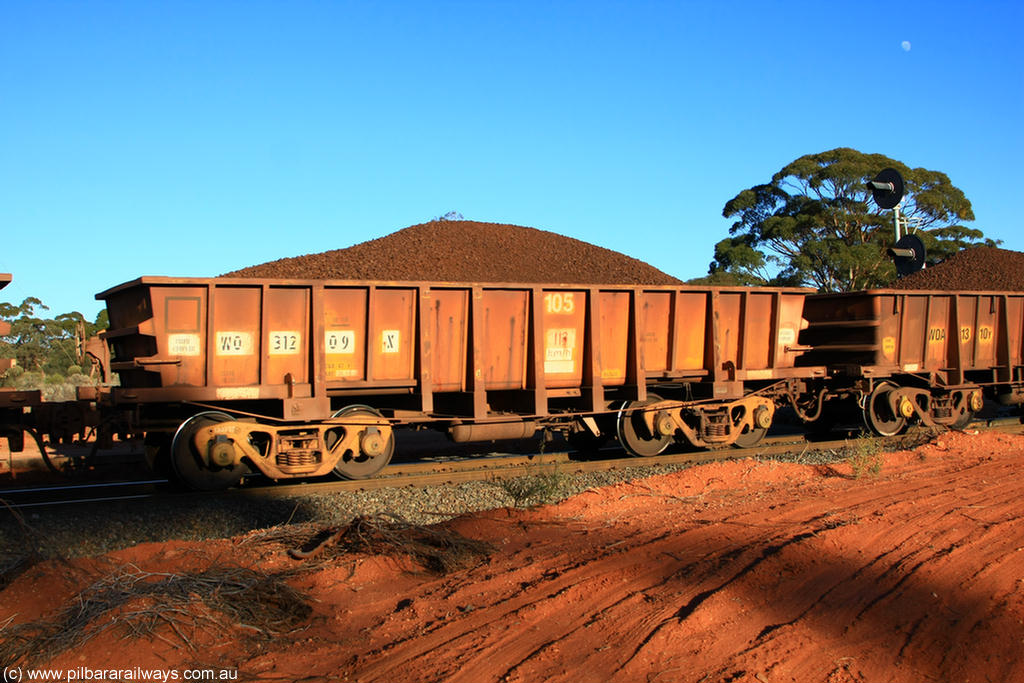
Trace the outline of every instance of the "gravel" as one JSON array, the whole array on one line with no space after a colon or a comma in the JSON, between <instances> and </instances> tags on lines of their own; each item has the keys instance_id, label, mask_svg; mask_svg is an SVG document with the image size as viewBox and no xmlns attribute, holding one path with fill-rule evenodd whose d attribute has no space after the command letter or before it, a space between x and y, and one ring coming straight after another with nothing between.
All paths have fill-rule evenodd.
<instances>
[{"instance_id":1,"label":"gravel","mask_svg":"<svg viewBox=\"0 0 1024 683\"><path fill-rule=\"evenodd\" d=\"M356 517L388 512L415 524L430 524L469 512L514 506L514 500L499 482L484 481L416 488L394 488L277 498L263 498L232 494L210 495L188 494L168 498L99 503L73 508L60 506L22 512L25 528L8 513L0 524L0 574L36 547L42 557L76 557L97 555L143 543L181 539L193 541L236 536L277 525L312 522L326 526L342 526ZM558 475L558 492L545 502L557 502L591 488L678 471L685 465L632 468L615 471Z\"/></svg>"},{"instance_id":2,"label":"gravel","mask_svg":"<svg viewBox=\"0 0 1024 683\"><path fill-rule=\"evenodd\" d=\"M230 537L281 524L309 522L338 527L359 516L390 512L412 523L431 523L469 512L515 505L510 489L492 481L422 488L404 488L279 498L260 498L242 495L186 495L171 498L103 503L71 509L64 506L26 511L22 521L8 513L0 524L0 586L3 572L34 551L43 558L93 556L141 543ZM386 236L343 249L277 260L226 274L237 278L333 279L405 281L621 284L677 285L681 281L629 256L555 233L526 227L490 223L440 220L409 227ZM673 471L680 467L659 467L559 476L557 495L548 495L546 502L554 502L593 487Z\"/></svg>"}]
</instances>

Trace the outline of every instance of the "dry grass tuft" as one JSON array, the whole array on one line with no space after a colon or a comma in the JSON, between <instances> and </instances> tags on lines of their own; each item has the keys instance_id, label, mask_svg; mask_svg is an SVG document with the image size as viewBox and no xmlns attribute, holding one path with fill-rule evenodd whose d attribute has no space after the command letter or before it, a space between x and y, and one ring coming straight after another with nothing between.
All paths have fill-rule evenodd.
<instances>
[{"instance_id":1,"label":"dry grass tuft","mask_svg":"<svg viewBox=\"0 0 1024 683\"><path fill-rule=\"evenodd\" d=\"M488 480L489 484L503 493L510 499L515 507L522 508L532 505L540 505L555 502L561 498L567 486L567 479L565 475L556 470L521 476Z\"/></svg>"},{"instance_id":2,"label":"dry grass tuft","mask_svg":"<svg viewBox=\"0 0 1024 683\"><path fill-rule=\"evenodd\" d=\"M10 621L0 626L0 660L9 665L32 665L38 661L47 661L65 651L81 646L101 633L115 629L124 637L151 636L165 641L176 648L183 644L193 650L198 650L193 639L203 630L218 634L240 627L255 639L268 639L296 629L310 616L311 609L304 595L287 584L282 574L267 574L242 567L216 567L193 573L177 574L144 572L130 565L99 580L71 599L52 621L42 621L10 626Z\"/></svg>"},{"instance_id":3,"label":"dry grass tuft","mask_svg":"<svg viewBox=\"0 0 1024 683\"><path fill-rule=\"evenodd\" d=\"M14 508L5 499L0 499L0 505L7 510L14 520L21 536L21 542L18 546L19 550L14 553L0 551L0 591L4 590L20 575L36 564L48 560L57 560L66 564L66 559L59 553L54 550L43 534L28 524L18 509Z\"/></svg>"},{"instance_id":4,"label":"dry grass tuft","mask_svg":"<svg viewBox=\"0 0 1024 683\"><path fill-rule=\"evenodd\" d=\"M318 557L332 559L343 555L356 553L381 555L410 560L421 569L433 574L444 574L474 566L491 553L492 547L486 542L470 539L443 527L412 524L395 515L380 514L370 516L358 517L342 528L317 529L308 527L297 529L285 527L268 530L250 540L261 543L277 543L290 546L289 555L296 559L310 559Z\"/></svg>"}]
</instances>

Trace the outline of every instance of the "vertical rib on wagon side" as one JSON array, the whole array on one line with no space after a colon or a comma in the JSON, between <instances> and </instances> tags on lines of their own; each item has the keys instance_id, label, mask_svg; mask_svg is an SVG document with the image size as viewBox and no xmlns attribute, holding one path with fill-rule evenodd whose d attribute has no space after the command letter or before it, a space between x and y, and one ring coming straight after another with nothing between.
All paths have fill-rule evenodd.
<instances>
[{"instance_id":1,"label":"vertical rib on wagon side","mask_svg":"<svg viewBox=\"0 0 1024 683\"><path fill-rule=\"evenodd\" d=\"M644 418L627 430L641 447L648 438L688 440L699 445L728 444L753 427L747 411L766 408L800 379L822 376L821 368L796 367L803 349L797 342L806 290L783 288L652 287L641 286L426 283L174 278L144 277L96 295L107 302L112 329L106 334L122 384L111 392L115 404L140 406L177 404L184 419L197 410L214 411L183 437L180 426L175 435L199 468L210 466L211 452L224 468L248 462L273 478L338 471L332 442L354 448L350 431L377 435L365 442L375 445L394 425L414 423L443 429L459 441L523 437L540 427L612 432L636 412ZM286 458L280 450L289 438L303 445ZM308 439L292 434L302 423L311 425ZM201 436L216 439L217 448L194 441ZM239 415L261 428L237 425Z\"/></svg>"}]
</instances>

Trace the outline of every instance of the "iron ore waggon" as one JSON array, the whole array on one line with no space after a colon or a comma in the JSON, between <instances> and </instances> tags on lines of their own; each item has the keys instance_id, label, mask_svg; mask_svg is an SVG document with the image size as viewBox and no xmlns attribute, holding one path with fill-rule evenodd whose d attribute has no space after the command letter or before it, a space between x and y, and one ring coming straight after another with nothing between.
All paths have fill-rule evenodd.
<instances>
[{"instance_id":1,"label":"iron ore waggon","mask_svg":"<svg viewBox=\"0 0 1024 683\"><path fill-rule=\"evenodd\" d=\"M143 277L96 295L107 304L111 328L85 350L97 363L119 375L117 386L81 387L78 401L49 403L36 391L0 390L0 433L17 452L29 434L46 458L43 436L53 444L94 429L101 448L114 432L144 436L150 463L194 489L229 487L254 470L276 480L334 474L348 478L370 478L388 463L394 451L396 428L436 429L458 442L529 438L540 430L561 432L574 441L592 444L612 437L634 456L655 456L674 442L700 448L756 446L785 405L810 427L830 425L854 412L876 434L896 435L912 422L960 428L980 409L986 396L1007 405L1024 404L1024 292L962 292L882 290L823 295L797 288L278 280Z\"/></svg>"},{"instance_id":2,"label":"iron ore waggon","mask_svg":"<svg viewBox=\"0 0 1024 683\"><path fill-rule=\"evenodd\" d=\"M910 421L961 428L982 408L985 394L1004 405L1020 405L1024 400L1024 292L872 290L856 292L808 296L803 313L808 323L799 340L809 349L800 359L800 364L828 367L829 379L820 398L830 400L854 397L867 426L878 435L893 435L902 431Z\"/></svg>"},{"instance_id":3,"label":"iron ore waggon","mask_svg":"<svg viewBox=\"0 0 1024 683\"><path fill-rule=\"evenodd\" d=\"M146 435L147 452L192 487L210 489L233 485L252 468L274 479L335 474L349 478L372 477L392 458L396 427L434 428L460 442L526 438L545 428L584 438L615 437L628 452L641 456L657 455L675 440L703 447L755 445L772 423L778 404L802 405L819 392L826 368L796 363L807 348L798 343L808 289L668 286L483 284L310 280L194 279L142 277L96 295L106 302L111 325L105 336L120 383L104 399Z\"/></svg>"}]
</instances>

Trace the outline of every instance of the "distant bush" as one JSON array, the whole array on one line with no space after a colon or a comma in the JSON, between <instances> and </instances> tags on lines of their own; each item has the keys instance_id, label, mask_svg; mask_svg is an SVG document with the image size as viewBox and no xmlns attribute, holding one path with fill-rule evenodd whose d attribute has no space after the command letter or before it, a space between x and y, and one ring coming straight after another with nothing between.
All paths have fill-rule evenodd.
<instances>
[{"instance_id":1,"label":"distant bush","mask_svg":"<svg viewBox=\"0 0 1024 683\"><path fill-rule=\"evenodd\" d=\"M22 391L41 391L45 401L68 401L77 399L76 391L77 387L97 385L97 379L80 372L65 377L59 374L48 374L44 376L41 372L27 371L18 365L5 372L0 385L13 388Z\"/></svg>"},{"instance_id":2,"label":"distant bush","mask_svg":"<svg viewBox=\"0 0 1024 683\"><path fill-rule=\"evenodd\" d=\"M45 383L44 377L42 373L31 371L23 371L14 378L13 387L21 391L40 390L44 387Z\"/></svg>"}]
</instances>

